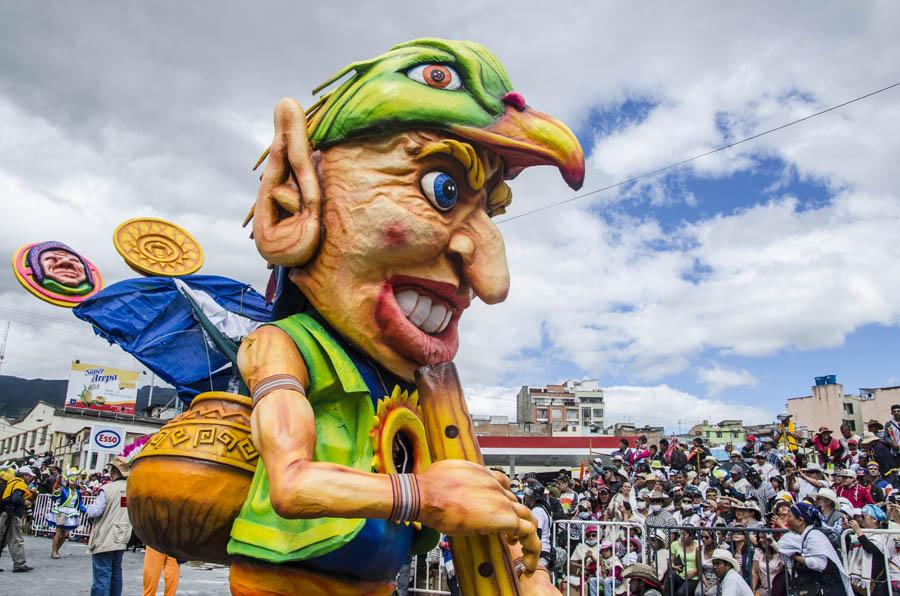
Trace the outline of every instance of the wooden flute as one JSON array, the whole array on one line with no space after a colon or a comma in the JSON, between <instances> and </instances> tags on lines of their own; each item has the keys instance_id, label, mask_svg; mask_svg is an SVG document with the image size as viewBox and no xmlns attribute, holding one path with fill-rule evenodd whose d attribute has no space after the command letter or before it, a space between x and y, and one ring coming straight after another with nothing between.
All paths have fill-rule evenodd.
<instances>
[{"instance_id":1,"label":"wooden flute","mask_svg":"<svg viewBox=\"0 0 900 596\"><path fill-rule=\"evenodd\" d=\"M449 362L419 368L415 375L425 426L427 439L432 460L459 459L484 464L469 414L455 365ZM508 547L504 539L500 535L450 537L454 567L462 596L520 596L521 592Z\"/></svg>"}]
</instances>

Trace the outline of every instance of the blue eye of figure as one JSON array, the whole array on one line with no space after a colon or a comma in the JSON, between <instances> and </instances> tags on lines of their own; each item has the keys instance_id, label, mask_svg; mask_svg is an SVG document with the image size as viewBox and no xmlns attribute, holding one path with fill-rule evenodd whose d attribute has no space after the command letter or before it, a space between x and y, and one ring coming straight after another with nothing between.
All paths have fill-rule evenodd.
<instances>
[{"instance_id":1,"label":"blue eye of figure","mask_svg":"<svg viewBox=\"0 0 900 596\"><path fill-rule=\"evenodd\" d=\"M436 171L426 174L421 180L420 185L423 192L432 204L440 211L446 211L452 208L457 202L459 193L457 183L453 177L443 172Z\"/></svg>"}]
</instances>

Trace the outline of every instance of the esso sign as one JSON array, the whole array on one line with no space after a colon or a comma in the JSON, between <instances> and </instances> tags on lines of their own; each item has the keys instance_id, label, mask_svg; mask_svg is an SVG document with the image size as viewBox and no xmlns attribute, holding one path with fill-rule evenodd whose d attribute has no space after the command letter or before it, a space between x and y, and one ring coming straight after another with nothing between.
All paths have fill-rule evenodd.
<instances>
[{"instance_id":1,"label":"esso sign","mask_svg":"<svg viewBox=\"0 0 900 596\"><path fill-rule=\"evenodd\" d=\"M111 430L101 430L95 436L95 442L98 447L105 449L112 449L120 445L122 441L120 434Z\"/></svg>"}]
</instances>

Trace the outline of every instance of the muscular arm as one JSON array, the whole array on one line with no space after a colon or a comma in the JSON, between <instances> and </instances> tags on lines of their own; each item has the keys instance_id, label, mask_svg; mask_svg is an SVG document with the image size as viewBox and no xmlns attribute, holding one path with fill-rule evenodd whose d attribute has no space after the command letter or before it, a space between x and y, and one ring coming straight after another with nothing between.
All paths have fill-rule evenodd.
<instances>
[{"instance_id":1,"label":"muscular arm","mask_svg":"<svg viewBox=\"0 0 900 596\"><path fill-rule=\"evenodd\" d=\"M342 517L388 518L393 503L389 477L329 463L312 461L316 441L315 418L312 408L305 396L290 390L275 390L260 401L253 410L251 424L253 440L264 462L269 477L272 505L277 514L285 518ZM276 327L264 326L257 330L242 343L238 356L241 373L251 391L258 382L273 374L292 374L306 387L310 386L308 371L298 350L289 336Z\"/></svg>"},{"instance_id":2,"label":"muscular arm","mask_svg":"<svg viewBox=\"0 0 900 596\"><path fill-rule=\"evenodd\" d=\"M276 513L285 518L341 517L346 518L389 518L393 503L393 493L389 476L325 462L312 461L316 443L315 414L305 396L295 391L283 389L270 392L257 403L251 416L252 437L266 468L270 486L270 501ZM432 464L425 472L416 476L421 494L421 511L417 519L425 525L450 535L505 534L509 540L521 541L529 569L535 566L540 549L531 512L509 491L509 481L502 473L489 471L483 466L460 460L443 460ZM305 387L309 387L309 375L301 355L289 336L274 326L263 326L246 338L238 352L238 365L245 382L251 390L261 381L274 374L291 374Z\"/></svg>"}]
</instances>

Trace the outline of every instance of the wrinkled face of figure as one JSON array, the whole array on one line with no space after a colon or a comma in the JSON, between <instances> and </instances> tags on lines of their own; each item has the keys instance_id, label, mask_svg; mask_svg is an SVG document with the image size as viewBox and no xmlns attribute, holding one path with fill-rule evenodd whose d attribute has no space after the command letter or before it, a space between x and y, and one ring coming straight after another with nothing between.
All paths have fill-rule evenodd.
<instances>
[{"instance_id":1,"label":"wrinkled face of figure","mask_svg":"<svg viewBox=\"0 0 900 596\"><path fill-rule=\"evenodd\" d=\"M40 255L39 263L45 277L65 286L75 287L87 281L87 276L84 265L80 258L69 251L55 249L45 251Z\"/></svg>"},{"instance_id":2,"label":"wrinkled face of figure","mask_svg":"<svg viewBox=\"0 0 900 596\"><path fill-rule=\"evenodd\" d=\"M336 331L393 373L410 380L419 366L452 360L458 349L457 324L473 295L490 304L504 300L510 286L503 239L488 215L490 193L501 183L500 161L470 145L430 131L415 131L391 136L343 143L322 151L316 167L322 186L322 237L317 255L307 265L293 269L289 277Z\"/></svg>"}]
</instances>

